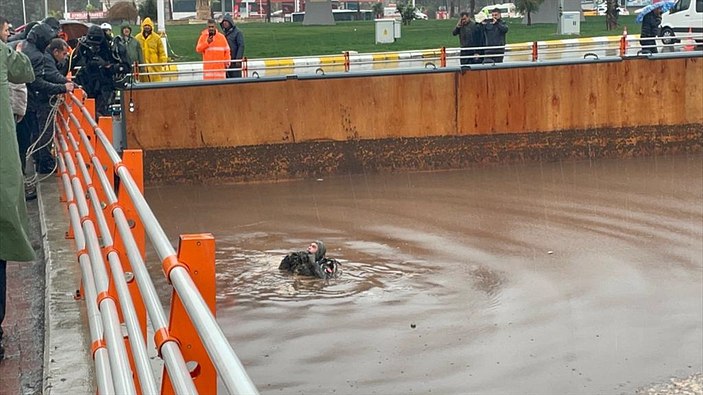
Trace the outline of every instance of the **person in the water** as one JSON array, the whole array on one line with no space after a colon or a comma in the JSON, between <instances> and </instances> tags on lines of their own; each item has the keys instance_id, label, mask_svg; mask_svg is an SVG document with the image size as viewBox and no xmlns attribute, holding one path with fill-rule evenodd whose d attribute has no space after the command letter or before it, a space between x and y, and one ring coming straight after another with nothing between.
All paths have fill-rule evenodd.
<instances>
[{"instance_id":1,"label":"person in the water","mask_svg":"<svg viewBox=\"0 0 703 395\"><path fill-rule=\"evenodd\" d=\"M311 276L326 279L336 277L340 273L338 260L326 258L326 248L324 242L317 240L310 243L305 251L299 251L290 253L284 257L279 266L279 270L284 270L293 273L307 276Z\"/></svg>"}]
</instances>

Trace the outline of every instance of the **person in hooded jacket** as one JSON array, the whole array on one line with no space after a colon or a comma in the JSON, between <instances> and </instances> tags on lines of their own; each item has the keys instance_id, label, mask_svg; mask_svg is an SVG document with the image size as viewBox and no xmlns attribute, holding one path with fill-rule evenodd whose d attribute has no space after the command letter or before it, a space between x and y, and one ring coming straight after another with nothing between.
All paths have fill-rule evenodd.
<instances>
[{"instance_id":1,"label":"person in hooded jacket","mask_svg":"<svg viewBox=\"0 0 703 395\"><path fill-rule=\"evenodd\" d=\"M296 274L317 277L323 279L327 279L337 277L340 272L339 268L340 264L337 260L326 258L326 248L324 242L317 240L310 243L305 251L299 251L290 253L284 257L279 266L279 270L284 270Z\"/></svg>"},{"instance_id":2,"label":"person in hooded jacket","mask_svg":"<svg viewBox=\"0 0 703 395\"><path fill-rule=\"evenodd\" d=\"M94 25L89 28L87 35L79 41L78 45L72 53L72 66L81 68L75 73L75 81L82 86L89 98L94 98L96 102L96 112L100 115L109 115L108 107L111 103L115 87L114 76L119 70L120 63L113 57L113 53L103 31L99 26Z\"/></svg>"},{"instance_id":3,"label":"person in hooded jacket","mask_svg":"<svg viewBox=\"0 0 703 395\"><path fill-rule=\"evenodd\" d=\"M241 69L242 65L241 61L234 61L235 60L242 60L244 53L244 39L243 34L234 23L234 22L230 14L226 12L220 24L230 49L230 56L233 61L230 64L230 68ZM242 74L242 70L227 70L227 78L241 78Z\"/></svg>"},{"instance_id":4,"label":"person in hooded jacket","mask_svg":"<svg viewBox=\"0 0 703 395\"><path fill-rule=\"evenodd\" d=\"M113 39L113 48L120 60L125 63L133 67L134 63L141 64L145 63L140 43L134 38L132 36L132 28L128 23L124 23L121 27L120 34Z\"/></svg>"},{"instance_id":5,"label":"person in hooded jacket","mask_svg":"<svg viewBox=\"0 0 703 395\"><path fill-rule=\"evenodd\" d=\"M6 300L6 273L7 261L31 261L36 258L28 234L28 223L26 207L24 196L23 178L15 133L15 123L12 112L9 94L9 83L19 84L32 82L35 77L31 63L28 57L8 47L5 42L6 37L4 32L0 37L0 360L4 359L3 334L2 324L5 318ZM0 15L0 29L5 30L8 24L6 19Z\"/></svg>"},{"instance_id":6,"label":"person in hooded jacket","mask_svg":"<svg viewBox=\"0 0 703 395\"><path fill-rule=\"evenodd\" d=\"M27 36L26 40L16 43L16 48L25 54L31 61L35 77L32 83L27 84L27 110L25 116L17 126L19 134L30 137L33 142L41 138L51 110L50 97L61 94L73 91L74 85L70 82L52 82L46 78L46 64L45 51L52 39L57 37L58 31L48 24L43 22L34 26ZM37 172L41 174L49 174L55 169L55 161L49 148L45 149L39 150L35 156L35 164Z\"/></svg>"},{"instance_id":7,"label":"person in hooded jacket","mask_svg":"<svg viewBox=\"0 0 703 395\"><path fill-rule=\"evenodd\" d=\"M136 38L141 46L144 59L144 63L148 64L161 63L166 63L168 59L161 37L153 32L154 25L150 18L146 16L141 24L141 29ZM158 82L162 80L162 76L158 74L152 74L148 75L140 75L140 81L145 82ZM159 73L163 72L163 66L149 66L145 67L144 72L149 73Z\"/></svg>"}]
</instances>

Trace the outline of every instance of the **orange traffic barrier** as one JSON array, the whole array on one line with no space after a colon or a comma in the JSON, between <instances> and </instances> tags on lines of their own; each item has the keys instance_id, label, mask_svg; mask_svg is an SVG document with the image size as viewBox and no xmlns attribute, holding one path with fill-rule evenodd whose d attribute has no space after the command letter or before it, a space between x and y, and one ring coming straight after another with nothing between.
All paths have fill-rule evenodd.
<instances>
[{"instance_id":1,"label":"orange traffic barrier","mask_svg":"<svg viewBox=\"0 0 703 395\"><path fill-rule=\"evenodd\" d=\"M693 51L695 48L695 40L693 40L692 36L693 32L691 27L689 27L688 34L689 37L684 40L688 43L682 47L683 51Z\"/></svg>"}]
</instances>

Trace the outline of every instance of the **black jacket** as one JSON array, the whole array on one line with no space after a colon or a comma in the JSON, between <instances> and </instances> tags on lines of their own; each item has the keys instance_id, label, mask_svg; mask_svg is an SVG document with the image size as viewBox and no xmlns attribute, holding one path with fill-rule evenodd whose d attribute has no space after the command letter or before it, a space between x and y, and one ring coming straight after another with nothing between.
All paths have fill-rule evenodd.
<instances>
[{"instance_id":1,"label":"black jacket","mask_svg":"<svg viewBox=\"0 0 703 395\"><path fill-rule=\"evenodd\" d=\"M657 15L652 11L644 16L642 23L641 33L640 36L643 37L654 37L658 36L659 32L659 26L661 23L661 16Z\"/></svg>"},{"instance_id":2,"label":"black jacket","mask_svg":"<svg viewBox=\"0 0 703 395\"><path fill-rule=\"evenodd\" d=\"M501 18L496 22L488 21L484 22L482 26L485 39L485 45L490 47L491 46L504 46L506 43L506 35L508 31L508 27ZM504 51L501 49L490 50L493 51L500 51Z\"/></svg>"},{"instance_id":3,"label":"black jacket","mask_svg":"<svg viewBox=\"0 0 703 395\"><path fill-rule=\"evenodd\" d=\"M36 79L31 83L27 83L28 97L28 101L27 110L37 111L40 107L48 104L49 97L56 94L66 93L66 88L64 83L60 83L52 82L46 78L46 65L45 50L51 40L56 37L56 33L51 26L44 23L40 23L31 29L22 45L22 52L30 59Z\"/></svg>"},{"instance_id":4,"label":"black jacket","mask_svg":"<svg viewBox=\"0 0 703 395\"><path fill-rule=\"evenodd\" d=\"M231 27L225 31L223 27L223 32L227 40L230 50L231 59L242 59L244 52L244 40L242 32L236 27L232 18L230 14L225 14L222 21L229 21Z\"/></svg>"},{"instance_id":5,"label":"black jacket","mask_svg":"<svg viewBox=\"0 0 703 395\"><path fill-rule=\"evenodd\" d=\"M51 53L47 50L44 54L45 63L44 66L44 76L45 80L49 82L56 83L64 84L68 82L68 80L65 76L59 69L60 66L56 61Z\"/></svg>"},{"instance_id":6,"label":"black jacket","mask_svg":"<svg viewBox=\"0 0 703 395\"><path fill-rule=\"evenodd\" d=\"M470 22L466 25L455 27L452 33L455 36L459 35L460 42L461 48L479 47L484 45L483 34L481 25L478 24L473 21L468 21Z\"/></svg>"}]
</instances>

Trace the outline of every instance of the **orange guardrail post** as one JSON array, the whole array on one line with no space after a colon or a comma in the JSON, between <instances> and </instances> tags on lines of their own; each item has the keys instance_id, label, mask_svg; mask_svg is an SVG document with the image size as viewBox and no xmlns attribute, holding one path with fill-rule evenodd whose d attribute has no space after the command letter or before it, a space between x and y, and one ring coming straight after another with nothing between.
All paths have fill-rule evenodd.
<instances>
[{"instance_id":1,"label":"orange guardrail post","mask_svg":"<svg viewBox=\"0 0 703 395\"><path fill-rule=\"evenodd\" d=\"M624 57L626 56L627 48L627 28L628 27L624 26L623 34L620 40L620 57Z\"/></svg>"},{"instance_id":2,"label":"orange guardrail post","mask_svg":"<svg viewBox=\"0 0 703 395\"><path fill-rule=\"evenodd\" d=\"M194 361L197 366L190 366L193 381L199 393L215 393L217 389L217 373L177 293L174 290L171 300L169 327L169 334L179 341L185 362ZM180 236L177 259L188 267L192 279L213 315L215 315L216 287L215 276L215 240L213 234L192 234ZM163 372L162 394L174 394L174 390L165 368Z\"/></svg>"},{"instance_id":3,"label":"orange guardrail post","mask_svg":"<svg viewBox=\"0 0 703 395\"><path fill-rule=\"evenodd\" d=\"M446 47L442 47L440 53L440 67L446 67L447 65L447 60Z\"/></svg>"},{"instance_id":4,"label":"orange guardrail post","mask_svg":"<svg viewBox=\"0 0 703 395\"><path fill-rule=\"evenodd\" d=\"M118 203L123 210L132 231L133 236L143 259L145 259L145 249L146 239L145 230L137 211L127 191L122 188L118 188L117 193ZM142 150L123 150L122 163L129 171L140 191L143 193L143 155Z\"/></svg>"},{"instance_id":5,"label":"orange guardrail post","mask_svg":"<svg viewBox=\"0 0 703 395\"><path fill-rule=\"evenodd\" d=\"M537 43L536 41L532 43L532 61L535 62L538 60L538 41Z\"/></svg>"},{"instance_id":6,"label":"orange guardrail post","mask_svg":"<svg viewBox=\"0 0 703 395\"><path fill-rule=\"evenodd\" d=\"M242 73L242 77L248 77L248 61L247 57L244 57L241 62Z\"/></svg>"}]
</instances>

